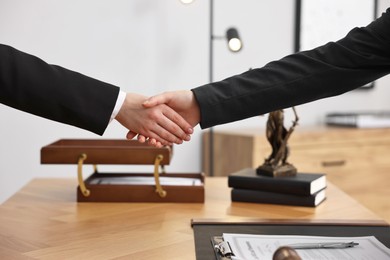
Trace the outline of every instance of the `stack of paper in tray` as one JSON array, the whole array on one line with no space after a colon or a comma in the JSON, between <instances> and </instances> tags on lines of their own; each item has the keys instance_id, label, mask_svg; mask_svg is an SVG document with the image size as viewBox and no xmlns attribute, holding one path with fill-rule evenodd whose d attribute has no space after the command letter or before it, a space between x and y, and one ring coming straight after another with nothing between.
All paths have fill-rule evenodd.
<instances>
[{"instance_id":1,"label":"stack of paper in tray","mask_svg":"<svg viewBox=\"0 0 390 260\"><path fill-rule=\"evenodd\" d=\"M277 177L270 177L257 175L255 169L248 168L231 174L228 178L228 186L233 188L231 192L232 201L241 202L266 203L314 207L320 204L326 197L326 175L322 173L299 173L295 176Z\"/></svg>"}]
</instances>

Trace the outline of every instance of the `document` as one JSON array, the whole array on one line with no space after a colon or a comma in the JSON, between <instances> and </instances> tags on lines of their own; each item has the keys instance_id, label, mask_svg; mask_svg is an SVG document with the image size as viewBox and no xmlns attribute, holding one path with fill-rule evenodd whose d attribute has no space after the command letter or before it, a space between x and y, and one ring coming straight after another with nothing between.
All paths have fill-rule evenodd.
<instances>
[{"instance_id":1,"label":"document","mask_svg":"<svg viewBox=\"0 0 390 260\"><path fill-rule=\"evenodd\" d=\"M133 176L135 177L107 177L95 178L89 183L97 185L99 184L122 185L155 185L155 180L153 176L147 177ZM159 177L160 185L179 186L201 186L202 184L201 179L192 178L170 177Z\"/></svg>"},{"instance_id":2,"label":"document","mask_svg":"<svg viewBox=\"0 0 390 260\"><path fill-rule=\"evenodd\" d=\"M358 244L352 247L340 248L296 249L295 249L299 255L303 260L309 260L313 259L318 260L324 259L329 260L386 260L390 259L390 250L373 236L359 237L337 237L315 236L301 236L279 235L261 235L239 234L223 233L223 239L228 242L234 255L230 259L239 260L252 260L272 259L273 254L279 247L299 244L330 243L351 243Z\"/></svg>"}]
</instances>

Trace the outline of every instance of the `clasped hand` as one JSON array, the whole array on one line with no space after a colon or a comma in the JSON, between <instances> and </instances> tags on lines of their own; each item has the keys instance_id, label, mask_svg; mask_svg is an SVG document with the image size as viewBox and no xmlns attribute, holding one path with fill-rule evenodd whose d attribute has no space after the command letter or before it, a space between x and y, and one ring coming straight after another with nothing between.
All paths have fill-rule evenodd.
<instances>
[{"instance_id":1,"label":"clasped hand","mask_svg":"<svg viewBox=\"0 0 390 260\"><path fill-rule=\"evenodd\" d=\"M158 147L165 145L177 144L181 144L185 141L189 141L193 132L193 128L200 122L200 113L198 104L192 92L188 90L181 91L167 92L148 98L139 94L127 93L123 104L115 119L129 130L126 137L128 139L132 139L137 136L138 141L142 143L147 142L151 145Z\"/></svg>"}]
</instances>

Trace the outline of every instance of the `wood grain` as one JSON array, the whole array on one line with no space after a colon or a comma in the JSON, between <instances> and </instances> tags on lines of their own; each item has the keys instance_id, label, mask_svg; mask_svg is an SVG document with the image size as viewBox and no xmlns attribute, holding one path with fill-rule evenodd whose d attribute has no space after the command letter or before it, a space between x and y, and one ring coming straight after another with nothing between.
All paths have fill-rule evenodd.
<instances>
[{"instance_id":1,"label":"wood grain","mask_svg":"<svg viewBox=\"0 0 390 260\"><path fill-rule=\"evenodd\" d=\"M379 223L382 219L329 182L327 200L316 208L244 203L232 203L226 177L205 178L206 199L204 203L76 203L76 189L77 183L75 179L35 179L16 194L0 206L0 259L138 259L195 259L195 252L191 218L223 219L227 221L241 221L257 219L285 220L292 219L306 221L335 221L372 222Z\"/></svg>"}]
</instances>

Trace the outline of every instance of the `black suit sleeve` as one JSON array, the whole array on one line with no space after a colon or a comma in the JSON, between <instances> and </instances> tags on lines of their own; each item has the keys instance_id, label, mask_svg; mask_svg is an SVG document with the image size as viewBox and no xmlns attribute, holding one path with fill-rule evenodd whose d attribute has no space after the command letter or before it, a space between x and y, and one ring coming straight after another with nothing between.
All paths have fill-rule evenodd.
<instances>
[{"instance_id":1,"label":"black suit sleeve","mask_svg":"<svg viewBox=\"0 0 390 260\"><path fill-rule=\"evenodd\" d=\"M82 128L101 135L103 134L108 124L119 93L119 88L70 70L54 65L50 65L36 57L22 52L8 46L0 44L0 102L11 107L30 113L53 120Z\"/></svg>"},{"instance_id":2,"label":"black suit sleeve","mask_svg":"<svg viewBox=\"0 0 390 260\"><path fill-rule=\"evenodd\" d=\"M248 71L242 74L231 77L219 82L210 83L192 90L200 106L201 112L201 127L205 128L238 120L301 104L320 99L341 94L364 85L389 73L390 73L390 8L386 13L366 27L353 29L346 37L336 42L331 42L315 49L290 55L280 60L272 62L261 68Z\"/></svg>"}]
</instances>

